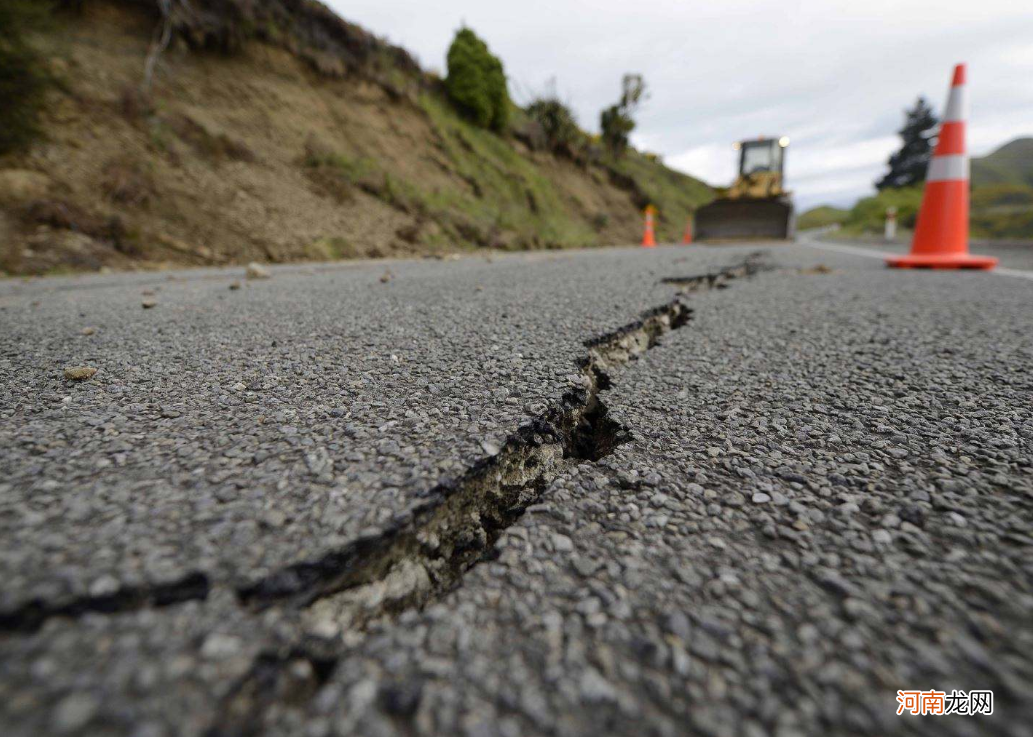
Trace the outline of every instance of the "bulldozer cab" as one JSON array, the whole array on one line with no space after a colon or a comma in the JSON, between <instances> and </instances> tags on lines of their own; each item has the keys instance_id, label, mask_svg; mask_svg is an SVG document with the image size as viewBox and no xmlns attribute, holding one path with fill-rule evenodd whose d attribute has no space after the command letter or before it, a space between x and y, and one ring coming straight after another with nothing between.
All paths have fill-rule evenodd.
<instances>
[{"instance_id":1,"label":"bulldozer cab","mask_svg":"<svg viewBox=\"0 0 1033 737\"><path fill-rule=\"evenodd\" d=\"M761 173L773 173L782 174L783 148L775 139L763 139L754 141L740 142L740 163L739 172L740 176Z\"/></svg>"},{"instance_id":2,"label":"bulldozer cab","mask_svg":"<svg viewBox=\"0 0 1033 737\"><path fill-rule=\"evenodd\" d=\"M784 194L782 183L785 154L788 139L760 139L737 143L740 153L739 160L739 173L735 182L729 190L727 196L734 199L746 197L755 198L776 197Z\"/></svg>"}]
</instances>

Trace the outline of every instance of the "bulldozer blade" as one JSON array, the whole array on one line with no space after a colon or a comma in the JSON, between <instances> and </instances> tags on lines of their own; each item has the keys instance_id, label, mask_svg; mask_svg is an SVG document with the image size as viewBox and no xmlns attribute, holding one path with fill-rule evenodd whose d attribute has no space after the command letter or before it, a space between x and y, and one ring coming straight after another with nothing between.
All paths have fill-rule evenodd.
<instances>
[{"instance_id":1,"label":"bulldozer blade","mask_svg":"<svg viewBox=\"0 0 1033 737\"><path fill-rule=\"evenodd\" d=\"M795 233L794 211L791 202L778 198L766 199L719 199L697 210L695 216L696 239L701 240L731 240L754 239L783 240L792 239Z\"/></svg>"}]
</instances>

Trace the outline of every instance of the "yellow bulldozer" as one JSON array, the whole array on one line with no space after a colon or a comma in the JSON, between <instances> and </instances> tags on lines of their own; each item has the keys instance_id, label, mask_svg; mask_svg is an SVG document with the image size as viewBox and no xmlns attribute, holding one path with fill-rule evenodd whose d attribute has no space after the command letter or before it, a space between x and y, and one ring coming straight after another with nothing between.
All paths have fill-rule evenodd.
<instances>
[{"instance_id":1,"label":"yellow bulldozer","mask_svg":"<svg viewBox=\"0 0 1033 737\"><path fill-rule=\"evenodd\" d=\"M695 235L698 240L730 240L753 239L781 240L792 239L795 233L795 215L790 193L784 189L784 165L789 139L785 137L776 139L762 137L734 144L739 154L739 175L731 187L717 190L718 198L695 212Z\"/></svg>"}]
</instances>

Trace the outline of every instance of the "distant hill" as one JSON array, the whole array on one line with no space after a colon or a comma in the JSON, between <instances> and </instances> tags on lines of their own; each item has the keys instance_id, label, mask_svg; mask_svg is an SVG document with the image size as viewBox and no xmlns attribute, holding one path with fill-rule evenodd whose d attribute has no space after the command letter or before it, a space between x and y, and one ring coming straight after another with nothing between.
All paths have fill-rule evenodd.
<instances>
[{"instance_id":1,"label":"distant hill","mask_svg":"<svg viewBox=\"0 0 1033 737\"><path fill-rule=\"evenodd\" d=\"M972 159L971 175L973 189L989 185L1021 185L1033 187L1033 136L1016 139L1002 146L987 156Z\"/></svg>"},{"instance_id":2,"label":"distant hill","mask_svg":"<svg viewBox=\"0 0 1033 737\"><path fill-rule=\"evenodd\" d=\"M1033 137L1023 137L1011 141L985 157L973 158L971 167L972 197L972 211L971 222L973 234L1007 238L1012 237L1033 239Z\"/></svg>"},{"instance_id":3,"label":"distant hill","mask_svg":"<svg viewBox=\"0 0 1033 737\"><path fill-rule=\"evenodd\" d=\"M974 237L1033 239L1033 136L1013 140L984 157L973 158L971 162L971 230ZM913 229L921 201L922 186L884 190L873 196L860 199L852 208L846 210L825 206L814 208L798 216L798 227L802 229L821 227L836 223L842 225L845 233L879 233L883 231L886 208L893 205L898 211L898 222L903 229Z\"/></svg>"},{"instance_id":4,"label":"distant hill","mask_svg":"<svg viewBox=\"0 0 1033 737\"><path fill-rule=\"evenodd\" d=\"M822 205L811 209L801 214L797 220L797 227L800 229L808 229L824 227L834 224L842 224L850 214L850 210L827 205Z\"/></svg>"}]
</instances>

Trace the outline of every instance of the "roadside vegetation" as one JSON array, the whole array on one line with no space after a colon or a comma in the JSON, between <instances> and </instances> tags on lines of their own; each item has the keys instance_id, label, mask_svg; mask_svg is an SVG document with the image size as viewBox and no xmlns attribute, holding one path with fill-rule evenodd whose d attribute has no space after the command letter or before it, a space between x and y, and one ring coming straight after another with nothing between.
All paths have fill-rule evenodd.
<instances>
[{"instance_id":1,"label":"roadside vegetation","mask_svg":"<svg viewBox=\"0 0 1033 737\"><path fill-rule=\"evenodd\" d=\"M713 197L708 185L665 167L659 157L634 151L627 139L646 88L640 76L627 74L602 136L584 131L569 105L550 92L519 105L510 98L503 62L471 28L460 28L451 40L445 76L423 70L409 54L309 0L220 0L207 6L175 0L60 0L54 12L28 0L0 3L5 72L2 134L12 135L0 158L0 270L10 273L42 273L73 269L432 254L459 249L547 249L635 243L641 236L642 209L657 206L657 238L678 240L690 212ZM49 52L60 47L62 83L48 93ZM42 158L33 143L45 136L51 151ZM52 105L65 113L40 116ZM48 28L35 21L56 19Z\"/></svg>"},{"instance_id":2,"label":"roadside vegetation","mask_svg":"<svg viewBox=\"0 0 1033 737\"><path fill-rule=\"evenodd\" d=\"M527 142L535 148L546 148L556 155L578 162L598 162L601 152L589 135L582 131L571 108L553 93L547 96L538 97L529 104L524 112L528 121L524 129Z\"/></svg>"},{"instance_id":3,"label":"roadside vegetation","mask_svg":"<svg viewBox=\"0 0 1033 737\"><path fill-rule=\"evenodd\" d=\"M602 139L613 155L621 156L629 146L629 137L636 125L634 115L646 98L646 84L641 74L625 74L622 79L620 99L617 103L603 110L600 116L600 126Z\"/></svg>"},{"instance_id":4,"label":"roadside vegetation","mask_svg":"<svg viewBox=\"0 0 1033 737\"><path fill-rule=\"evenodd\" d=\"M1004 145L989 155L972 160L972 232L988 237L1003 238L1024 238L1033 240L1033 138L1019 138Z\"/></svg>"},{"instance_id":5,"label":"roadside vegetation","mask_svg":"<svg viewBox=\"0 0 1033 737\"><path fill-rule=\"evenodd\" d=\"M986 157L973 159L970 204L972 236L979 238L1012 239L1033 239L1033 186L1024 183L1029 176L1033 181L1033 156L1025 156L1026 152L1033 150L1033 139L1017 139ZM922 184L908 187L886 188L869 197L860 199L852 208L844 209L822 206L802 213L797 225L802 229L839 224L844 235L883 234L886 212L889 207L896 207L898 225L904 230L912 230L915 225L922 195Z\"/></svg>"},{"instance_id":6,"label":"roadside vegetation","mask_svg":"<svg viewBox=\"0 0 1033 737\"><path fill-rule=\"evenodd\" d=\"M501 132L506 131L511 105L507 88L507 80L501 60L490 52L486 44L471 29L463 27L456 34L447 53L448 72L445 82L449 97L458 110L469 120L479 127Z\"/></svg>"},{"instance_id":7,"label":"roadside vegetation","mask_svg":"<svg viewBox=\"0 0 1033 737\"><path fill-rule=\"evenodd\" d=\"M797 219L797 229L804 230L827 227L833 225L842 225L849 214L849 210L828 205L822 205L806 211L799 215Z\"/></svg>"},{"instance_id":8,"label":"roadside vegetation","mask_svg":"<svg viewBox=\"0 0 1033 737\"><path fill-rule=\"evenodd\" d=\"M800 214L798 228L805 229L839 224L844 235L883 234L887 209L896 208L898 226L905 231L913 230L921 203L925 174L935 145L937 120L927 102L920 97L912 108L905 111L903 124L900 130L901 147L888 159L888 172L875 183L876 195L861 199L850 209L821 206ZM1033 239L1033 138L1020 138L1006 144L987 156L971 159L970 227L973 237L1005 239Z\"/></svg>"},{"instance_id":9,"label":"roadside vegetation","mask_svg":"<svg viewBox=\"0 0 1033 737\"><path fill-rule=\"evenodd\" d=\"M48 3L37 0L4 0L0 6L0 93L0 155L23 149L39 137L42 132L40 117L45 103L46 93L54 81L46 59L30 42L30 35L45 27L50 9Z\"/></svg>"}]
</instances>

